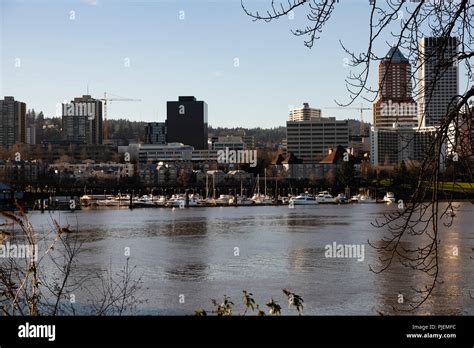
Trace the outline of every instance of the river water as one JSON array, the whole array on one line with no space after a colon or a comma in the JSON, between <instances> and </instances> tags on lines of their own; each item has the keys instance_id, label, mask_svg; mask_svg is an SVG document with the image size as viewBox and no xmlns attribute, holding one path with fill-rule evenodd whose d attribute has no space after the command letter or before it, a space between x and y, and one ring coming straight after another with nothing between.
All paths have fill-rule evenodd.
<instances>
[{"instance_id":1,"label":"river water","mask_svg":"<svg viewBox=\"0 0 474 348\"><path fill-rule=\"evenodd\" d=\"M304 298L304 315L353 315L402 314L394 309L401 295L410 297L410 287L421 288L425 284L423 276L394 262L393 267L379 275L369 271L369 265L376 266L378 254L367 242L380 240L386 231L374 227L370 224L385 212L396 209L396 205L372 204L339 205L330 205L286 207L281 206L168 209L85 209L74 213L66 212L46 213L32 212L30 218L38 233L44 233L51 229L51 217L56 219L63 225L69 223L85 243L78 258L80 271L85 272L121 268L125 263L125 251L130 251L130 263L136 267L135 274L142 274L143 284L139 298L148 300L138 305L138 314L191 314L198 308L211 309L210 298L220 298L225 294L231 296L238 312L242 309L241 302L242 290L250 291L263 308L271 297L282 305L284 314L295 314L288 307L282 288L287 288ZM470 290L474 297L474 204L461 202L453 225L440 231L440 280L433 295L415 314L474 315L474 299L470 299ZM333 243L364 245L364 258L329 258L325 256L325 246ZM78 302L86 294L79 289L76 295Z\"/></svg>"}]
</instances>

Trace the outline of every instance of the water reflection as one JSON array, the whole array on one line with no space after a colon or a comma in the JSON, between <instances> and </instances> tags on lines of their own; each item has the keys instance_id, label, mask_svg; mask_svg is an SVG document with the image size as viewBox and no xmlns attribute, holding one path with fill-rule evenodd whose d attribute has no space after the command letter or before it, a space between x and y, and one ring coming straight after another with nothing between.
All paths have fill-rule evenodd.
<instances>
[{"instance_id":1,"label":"water reflection","mask_svg":"<svg viewBox=\"0 0 474 348\"><path fill-rule=\"evenodd\" d=\"M291 251L288 258L288 262L289 270L293 272L305 272L314 271L314 268L321 267L325 260L324 257L324 248L315 249L317 248L309 248L307 249L297 249Z\"/></svg>"},{"instance_id":2,"label":"water reflection","mask_svg":"<svg viewBox=\"0 0 474 348\"><path fill-rule=\"evenodd\" d=\"M207 279L208 274L209 266L205 264L198 264L188 264L182 265L172 266L165 268L165 275L166 279L178 281L202 281Z\"/></svg>"}]
</instances>

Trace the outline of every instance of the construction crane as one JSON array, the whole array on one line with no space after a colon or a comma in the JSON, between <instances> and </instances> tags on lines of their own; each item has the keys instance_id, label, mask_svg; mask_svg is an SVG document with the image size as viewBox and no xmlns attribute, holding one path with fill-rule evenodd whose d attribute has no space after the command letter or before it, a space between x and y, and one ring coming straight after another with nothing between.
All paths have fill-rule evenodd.
<instances>
[{"instance_id":1,"label":"construction crane","mask_svg":"<svg viewBox=\"0 0 474 348\"><path fill-rule=\"evenodd\" d=\"M107 97L107 92L104 92L104 98L100 98L101 101L104 101L104 112L103 133L103 138L104 144L108 138L107 111L107 106L108 102L117 101L141 101L141 99L138 99L126 98L114 95L113 95L112 99Z\"/></svg>"},{"instance_id":2,"label":"construction crane","mask_svg":"<svg viewBox=\"0 0 474 348\"><path fill-rule=\"evenodd\" d=\"M360 108L352 107L325 107L325 109L338 109L355 110L359 110L360 112L360 135L363 136L365 135L365 130L363 118L363 111L366 110L371 110L371 108L364 107L362 104Z\"/></svg>"}]
</instances>

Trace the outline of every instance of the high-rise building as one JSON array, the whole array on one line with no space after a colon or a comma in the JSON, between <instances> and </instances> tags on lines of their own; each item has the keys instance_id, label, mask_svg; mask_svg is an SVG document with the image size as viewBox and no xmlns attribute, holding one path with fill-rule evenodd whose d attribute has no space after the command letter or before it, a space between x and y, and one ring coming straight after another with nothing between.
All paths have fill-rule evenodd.
<instances>
[{"instance_id":1,"label":"high-rise building","mask_svg":"<svg viewBox=\"0 0 474 348\"><path fill-rule=\"evenodd\" d=\"M417 107L416 103L412 97L411 70L411 66L408 60L403 55L397 47L392 47L387 54L385 58L381 60L379 67L378 78L379 94L378 98L373 105L373 125L376 127L391 127L395 124L399 127L415 127L418 125L417 114Z\"/></svg>"},{"instance_id":2,"label":"high-rise building","mask_svg":"<svg viewBox=\"0 0 474 348\"><path fill-rule=\"evenodd\" d=\"M196 149L208 149L208 110L207 103L203 101L197 101L194 96L180 96L177 101L167 101L167 118L166 122L167 132L167 142L172 143L177 142L192 146Z\"/></svg>"},{"instance_id":3,"label":"high-rise building","mask_svg":"<svg viewBox=\"0 0 474 348\"><path fill-rule=\"evenodd\" d=\"M414 128L406 127L381 128L371 127L370 142L371 140L371 164L375 166L395 166L404 160L412 160L422 162L429 153L431 143L433 142L436 132L436 127L412 127ZM445 154L445 146L443 146L441 157L444 158Z\"/></svg>"},{"instance_id":4,"label":"high-rise building","mask_svg":"<svg viewBox=\"0 0 474 348\"><path fill-rule=\"evenodd\" d=\"M34 110L29 111L29 109L26 115L27 120L26 123L26 135L25 140L26 144L32 145L36 144L36 115L34 111Z\"/></svg>"},{"instance_id":5,"label":"high-rise building","mask_svg":"<svg viewBox=\"0 0 474 348\"><path fill-rule=\"evenodd\" d=\"M327 118L323 116L318 118L313 118L308 121L287 121L287 152L292 154L306 163L318 163L328 152L330 148L335 148L339 145L347 148L349 144L349 128L347 120L337 120L333 117Z\"/></svg>"},{"instance_id":6,"label":"high-rise building","mask_svg":"<svg viewBox=\"0 0 474 348\"><path fill-rule=\"evenodd\" d=\"M309 121L316 118L320 118L321 116L321 109L311 108L308 103L303 103L303 107L299 108L290 108L289 111L289 121Z\"/></svg>"},{"instance_id":7,"label":"high-rise building","mask_svg":"<svg viewBox=\"0 0 474 348\"><path fill-rule=\"evenodd\" d=\"M420 39L418 48L419 52L419 65L418 69L419 79L419 87L418 120L420 125L424 127L433 126L438 126L443 118L447 113L450 107L458 93L459 78L458 67L456 63L456 59L458 51L458 41L456 37L447 38L438 38L428 37Z\"/></svg>"},{"instance_id":8,"label":"high-rise building","mask_svg":"<svg viewBox=\"0 0 474 348\"><path fill-rule=\"evenodd\" d=\"M26 104L19 101L15 101L14 97L10 96L5 96L3 100L0 100L0 146L10 146L17 143L26 143L26 126L27 122L26 115Z\"/></svg>"},{"instance_id":9,"label":"high-rise building","mask_svg":"<svg viewBox=\"0 0 474 348\"><path fill-rule=\"evenodd\" d=\"M167 140L166 141L167 134L166 123L164 122L152 122L147 124L145 127L145 143L148 144L166 144Z\"/></svg>"},{"instance_id":10,"label":"high-rise building","mask_svg":"<svg viewBox=\"0 0 474 348\"><path fill-rule=\"evenodd\" d=\"M77 143L82 143L95 145L103 143L103 134L102 103L100 100L92 98L90 95L85 95L76 98L68 104L62 104L62 130L64 140Z\"/></svg>"}]
</instances>

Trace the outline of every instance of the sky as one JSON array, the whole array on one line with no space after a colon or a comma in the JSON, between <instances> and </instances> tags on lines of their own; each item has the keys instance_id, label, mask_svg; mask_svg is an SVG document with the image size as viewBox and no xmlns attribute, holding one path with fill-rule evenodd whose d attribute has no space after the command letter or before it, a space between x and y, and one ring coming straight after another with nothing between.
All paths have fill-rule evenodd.
<instances>
[{"instance_id":1,"label":"sky","mask_svg":"<svg viewBox=\"0 0 474 348\"><path fill-rule=\"evenodd\" d=\"M323 116L333 116L339 119L360 118L360 111L325 109L337 106L334 101L347 102L349 97L344 81L350 70L346 63L348 58L339 44L339 40L357 52L367 49L367 41L369 8L368 0L353 0L341 2L321 38L311 50L304 46L304 38L292 35L291 31L306 24L304 8L294 12L294 19L288 17L269 23L252 21L243 11L239 0L0 0L0 60L0 96L11 95L38 111L42 110L47 117L55 116L57 104L88 93L100 99L105 94L142 100L133 102L115 101L109 104L108 117L151 122L166 120L166 100L177 100L178 96L192 95L208 103L208 120L210 125L226 127L274 127L286 125L289 107L298 107L307 101L312 107L323 108ZM245 0L249 9L267 9L271 0ZM381 56L389 50L385 44L374 48ZM367 101L356 101L354 107L371 107ZM369 85L376 86L376 70L372 71ZM365 111L364 118L370 121L370 111Z\"/></svg>"}]
</instances>

